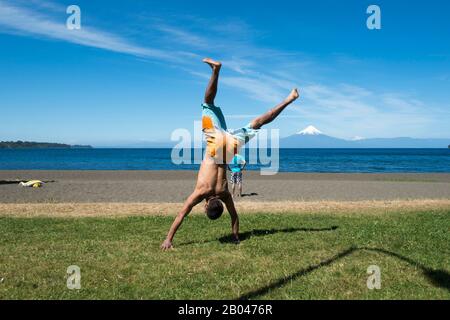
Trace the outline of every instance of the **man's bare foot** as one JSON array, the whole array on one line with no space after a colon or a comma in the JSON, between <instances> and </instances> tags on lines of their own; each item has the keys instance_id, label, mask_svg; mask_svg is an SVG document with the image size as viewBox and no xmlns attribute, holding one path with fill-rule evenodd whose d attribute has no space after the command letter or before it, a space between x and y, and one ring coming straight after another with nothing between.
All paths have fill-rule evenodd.
<instances>
[{"instance_id":1,"label":"man's bare foot","mask_svg":"<svg viewBox=\"0 0 450 320\"><path fill-rule=\"evenodd\" d=\"M205 58L204 60L203 58L203 62L211 66L211 68L216 69L220 69L222 65L221 63L213 60L209 58Z\"/></svg>"},{"instance_id":2,"label":"man's bare foot","mask_svg":"<svg viewBox=\"0 0 450 320\"><path fill-rule=\"evenodd\" d=\"M299 94L297 88L296 88L294 89L293 89L287 98L288 101L292 102L298 99L299 98Z\"/></svg>"}]
</instances>

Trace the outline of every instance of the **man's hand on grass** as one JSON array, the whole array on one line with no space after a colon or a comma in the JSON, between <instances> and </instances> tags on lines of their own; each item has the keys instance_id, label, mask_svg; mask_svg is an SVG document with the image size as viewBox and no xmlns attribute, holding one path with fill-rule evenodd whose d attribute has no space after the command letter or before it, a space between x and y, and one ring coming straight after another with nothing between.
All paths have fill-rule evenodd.
<instances>
[{"instance_id":1,"label":"man's hand on grass","mask_svg":"<svg viewBox=\"0 0 450 320\"><path fill-rule=\"evenodd\" d=\"M173 246L171 241L166 239L162 244L160 248L164 251L168 250L173 249Z\"/></svg>"}]
</instances>

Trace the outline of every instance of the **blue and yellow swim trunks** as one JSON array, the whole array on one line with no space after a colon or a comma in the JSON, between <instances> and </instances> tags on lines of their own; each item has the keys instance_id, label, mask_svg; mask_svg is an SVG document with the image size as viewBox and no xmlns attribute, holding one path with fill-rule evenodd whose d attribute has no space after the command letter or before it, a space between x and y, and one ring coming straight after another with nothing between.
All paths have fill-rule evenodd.
<instances>
[{"instance_id":1,"label":"blue and yellow swim trunks","mask_svg":"<svg viewBox=\"0 0 450 320\"><path fill-rule=\"evenodd\" d=\"M223 164L228 164L244 145L258 133L258 130L252 129L251 124L236 130L228 130L224 116L220 108L216 106L208 104L202 104L202 129L207 141L206 151L209 156L215 159L216 163Z\"/></svg>"}]
</instances>

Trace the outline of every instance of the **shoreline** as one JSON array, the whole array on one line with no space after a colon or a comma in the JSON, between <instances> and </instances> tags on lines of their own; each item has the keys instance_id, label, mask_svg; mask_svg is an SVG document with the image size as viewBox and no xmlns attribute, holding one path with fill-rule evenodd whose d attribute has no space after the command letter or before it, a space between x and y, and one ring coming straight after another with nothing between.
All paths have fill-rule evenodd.
<instances>
[{"instance_id":1,"label":"shoreline","mask_svg":"<svg viewBox=\"0 0 450 320\"><path fill-rule=\"evenodd\" d=\"M197 171L24 171L20 170L10 171L0 171L0 203L147 203L182 203L194 189L197 176ZM296 202L315 201L374 201L450 199L450 174L364 174L294 173L280 173L274 176L262 176L257 172L244 172L244 197L235 202L269 202L292 201ZM37 189L20 187L17 180L33 180L52 181Z\"/></svg>"},{"instance_id":2,"label":"shoreline","mask_svg":"<svg viewBox=\"0 0 450 320\"><path fill-rule=\"evenodd\" d=\"M198 172L197 170L58 170L43 170L39 169L21 170L8 170L0 169L0 181L13 177L20 177L21 180L28 177L35 178L40 176L70 178L73 179L82 179L91 178L98 179L113 178L124 179L128 178L135 179L139 178L144 179L188 179L195 178ZM383 180L390 178L409 180L416 178L421 181L428 180L450 182L450 172L387 172L383 173L357 172L352 173L348 172L280 172L275 175L262 176L259 170L246 170L245 175L251 179L260 179L264 180L271 179L275 180L282 179L297 179L301 178L312 179L349 179L364 180L368 179Z\"/></svg>"}]
</instances>

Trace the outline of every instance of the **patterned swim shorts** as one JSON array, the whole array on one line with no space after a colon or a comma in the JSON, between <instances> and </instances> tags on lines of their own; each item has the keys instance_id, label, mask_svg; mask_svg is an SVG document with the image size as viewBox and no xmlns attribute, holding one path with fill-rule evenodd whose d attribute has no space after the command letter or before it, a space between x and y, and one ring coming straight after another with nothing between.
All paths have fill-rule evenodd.
<instances>
[{"instance_id":1,"label":"patterned swim shorts","mask_svg":"<svg viewBox=\"0 0 450 320\"><path fill-rule=\"evenodd\" d=\"M242 173L241 171L239 172L232 172L231 174L231 178L230 183L233 184L237 184L242 183Z\"/></svg>"},{"instance_id":2,"label":"patterned swim shorts","mask_svg":"<svg viewBox=\"0 0 450 320\"><path fill-rule=\"evenodd\" d=\"M228 130L226 131L214 128L210 129L203 129L203 132L206 138L207 144L207 151L208 155L215 159L216 162L222 164L228 164L233 158L247 142L257 135L259 130L253 129L250 124L242 128L235 130Z\"/></svg>"}]
</instances>

